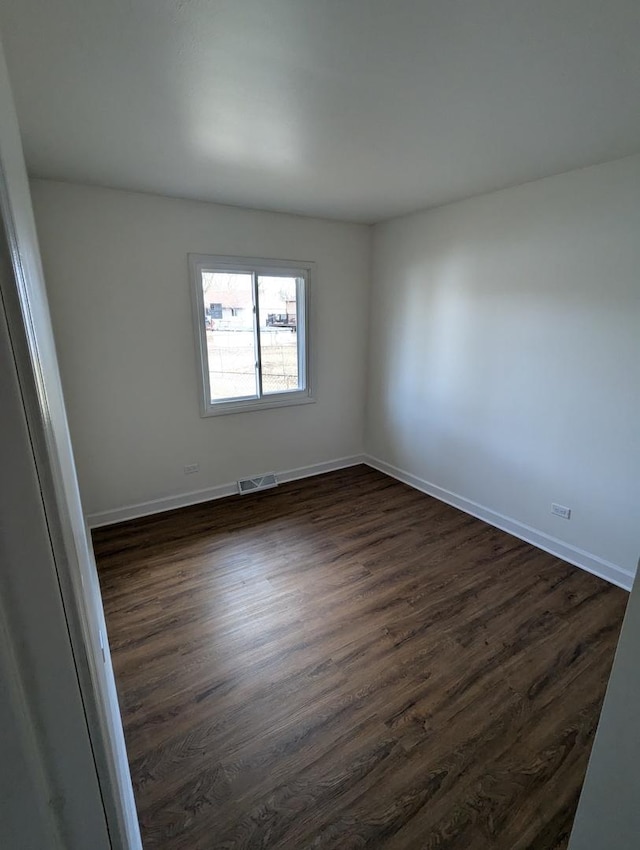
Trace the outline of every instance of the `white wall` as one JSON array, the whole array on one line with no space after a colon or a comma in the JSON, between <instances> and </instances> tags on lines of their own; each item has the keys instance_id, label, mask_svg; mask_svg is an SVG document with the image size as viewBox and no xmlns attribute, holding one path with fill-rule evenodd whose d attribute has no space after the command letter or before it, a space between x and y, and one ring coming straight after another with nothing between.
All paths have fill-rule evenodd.
<instances>
[{"instance_id":1,"label":"white wall","mask_svg":"<svg viewBox=\"0 0 640 850\"><path fill-rule=\"evenodd\" d=\"M602 564L602 572L628 584L637 562L640 545L637 513L640 497L640 156L528 184L378 225L374 233L372 310L366 448L373 456L457 495L473 510L482 505L494 519L511 518L513 529L559 549L545 534L563 542L576 561ZM549 515L552 501L572 508L570 522Z\"/></svg>"},{"instance_id":2,"label":"white wall","mask_svg":"<svg viewBox=\"0 0 640 850\"><path fill-rule=\"evenodd\" d=\"M224 484L253 473L289 470L362 452L370 231L368 227L35 179L32 192L71 431L85 511L88 515ZM311 260L318 264L312 299L317 404L201 419L186 256L190 252ZM201 473L184 476L183 466L198 461Z\"/></svg>"},{"instance_id":3,"label":"white wall","mask_svg":"<svg viewBox=\"0 0 640 850\"><path fill-rule=\"evenodd\" d=\"M640 410L639 282L640 156L536 182L381 224L374 229L373 286L369 293L370 229L361 226L38 180L32 186L62 374L86 513L92 514L224 484L254 472L302 467L362 452L367 299L371 310L366 448L372 456L415 476L435 492L573 560L628 585L638 557L634 510L640 499L638 415ZM188 252L239 254L313 260L318 264L314 309L318 380L317 405L205 419L200 418L186 259ZM552 500L572 508L568 523L549 514ZM183 465L198 461L200 474L184 477Z\"/></svg>"}]
</instances>

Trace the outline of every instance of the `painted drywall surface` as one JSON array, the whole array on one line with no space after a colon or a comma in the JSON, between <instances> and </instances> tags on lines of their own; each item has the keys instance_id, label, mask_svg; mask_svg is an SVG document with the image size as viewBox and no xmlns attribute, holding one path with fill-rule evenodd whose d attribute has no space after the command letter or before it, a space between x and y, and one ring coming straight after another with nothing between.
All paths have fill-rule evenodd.
<instances>
[{"instance_id":1,"label":"painted drywall surface","mask_svg":"<svg viewBox=\"0 0 640 850\"><path fill-rule=\"evenodd\" d=\"M374 233L370 353L365 448L373 456L634 573L640 547L637 519L640 487L640 156L536 182L375 226ZM572 508L569 522L550 515L552 501Z\"/></svg>"},{"instance_id":2,"label":"painted drywall surface","mask_svg":"<svg viewBox=\"0 0 640 850\"><path fill-rule=\"evenodd\" d=\"M637 108L637 45L640 40L637 0L538 0L524 3L511 0L352 0L348 2L297 0L91 2L84 0L2 0L0 15L31 167L39 175L266 208L368 221L623 155L640 150L640 112Z\"/></svg>"},{"instance_id":3,"label":"painted drywall surface","mask_svg":"<svg viewBox=\"0 0 640 850\"><path fill-rule=\"evenodd\" d=\"M47 181L34 180L32 190L53 323L84 507L88 514L215 486L255 473L288 470L362 452L370 227ZM187 262L188 253L237 255L313 261L318 265L312 291L312 335L316 404L209 418L201 418ZM183 466L198 462L200 473L184 476Z\"/></svg>"},{"instance_id":4,"label":"painted drywall surface","mask_svg":"<svg viewBox=\"0 0 640 850\"><path fill-rule=\"evenodd\" d=\"M638 847L640 832L640 737L638 733L638 716L640 709L640 668L638 664L638 648L640 644L640 585L636 579L629 601L579 804L569 845L569 850L634 850Z\"/></svg>"}]
</instances>

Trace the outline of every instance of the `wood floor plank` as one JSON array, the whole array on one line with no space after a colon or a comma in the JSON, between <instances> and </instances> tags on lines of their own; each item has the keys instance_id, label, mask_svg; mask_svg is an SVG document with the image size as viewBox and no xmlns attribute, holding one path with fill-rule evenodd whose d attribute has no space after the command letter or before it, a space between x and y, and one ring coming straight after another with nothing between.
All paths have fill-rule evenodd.
<instances>
[{"instance_id":1,"label":"wood floor plank","mask_svg":"<svg viewBox=\"0 0 640 850\"><path fill-rule=\"evenodd\" d=\"M626 603L626 592L364 466L285 485L266 493L217 501L96 530L93 536L145 850L346 850L366 847L387 850L562 850L566 847Z\"/></svg>"}]
</instances>

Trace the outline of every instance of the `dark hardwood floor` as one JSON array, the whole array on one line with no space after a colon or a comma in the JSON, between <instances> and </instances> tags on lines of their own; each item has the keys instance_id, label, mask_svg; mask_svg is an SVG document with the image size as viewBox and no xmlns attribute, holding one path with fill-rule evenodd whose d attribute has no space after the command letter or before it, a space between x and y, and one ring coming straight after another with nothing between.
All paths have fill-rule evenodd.
<instances>
[{"instance_id":1,"label":"dark hardwood floor","mask_svg":"<svg viewBox=\"0 0 640 850\"><path fill-rule=\"evenodd\" d=\"M566 847L626 603L626 592L363 466L289 484L268 492L196 506L95 531L94 540L145 850L357 848L483 850L556 850Z\"/></svg>"}]
</instances>

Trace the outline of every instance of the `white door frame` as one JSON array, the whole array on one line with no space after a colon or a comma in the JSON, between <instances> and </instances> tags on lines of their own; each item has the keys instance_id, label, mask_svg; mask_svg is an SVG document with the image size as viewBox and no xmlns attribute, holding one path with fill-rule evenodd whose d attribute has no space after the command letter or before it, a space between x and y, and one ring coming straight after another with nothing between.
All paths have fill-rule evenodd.
<instances>
[{"instance_id":1,"label":"white door frame","mask_svg":"<svg viewBox=\"0 0 640 850\"><path fill-rule=\"evenodd\" d=\"M121 720L107 640L96 567L83 516L54 343L27 176L6 65L0 45L0 213L13 273L3 274L0 280L3 307L44 511L52 556L52 565L68 631L71 648L111 844L113 850L142 850ZM13 592L25 595L21 602L27 611L32 600L17 586ZM82 783L84 777L78 776L75 782Z\"/></svg>"}]
</instances>

